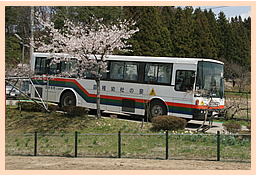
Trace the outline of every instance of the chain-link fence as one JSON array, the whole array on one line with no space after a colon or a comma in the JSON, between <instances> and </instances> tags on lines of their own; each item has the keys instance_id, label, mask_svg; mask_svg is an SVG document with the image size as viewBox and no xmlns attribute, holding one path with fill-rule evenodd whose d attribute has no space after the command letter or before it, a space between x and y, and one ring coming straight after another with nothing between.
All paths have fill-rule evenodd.
<instances>
[{"instance_id":1,"label":"chain-link fence","mask_svg":"<svg viewBox=\"0 0 256 177\"><path fill-rule=\"evenodd\" d=\"M119 133L108 134L78 133L77 132L72 134L48 134L44 133L24 134L6 134L5 145L5 154L10 155L48 156L84 157L104 157L121 158L152 159L186 159L201 160L244 161L251 162L251 134L218 134L202 134L190 132L186 133L169 132L137 134Z\"/></svg>"}]
</instances>

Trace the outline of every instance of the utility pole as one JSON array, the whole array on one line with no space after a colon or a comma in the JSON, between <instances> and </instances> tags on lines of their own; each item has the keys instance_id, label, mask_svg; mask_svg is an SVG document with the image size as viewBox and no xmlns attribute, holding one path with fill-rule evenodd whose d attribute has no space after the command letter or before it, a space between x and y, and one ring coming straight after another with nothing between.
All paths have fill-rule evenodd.
<instances>
[{"instance_id":1,"label":"utility pole","mask_svg":"<svg viewBox=\"0 0 256 177\"><path fill-rule=\"evenodd\" d=\"M30 39L31 37L30 42L30 68L31 72L33 70L32 67L32 58L34 51L34 33L33 35L34 29L34 6L31 6L31 11L30 18L31 22L30 20L31 28L31 35Z\"/></svg>"}]
</instances>

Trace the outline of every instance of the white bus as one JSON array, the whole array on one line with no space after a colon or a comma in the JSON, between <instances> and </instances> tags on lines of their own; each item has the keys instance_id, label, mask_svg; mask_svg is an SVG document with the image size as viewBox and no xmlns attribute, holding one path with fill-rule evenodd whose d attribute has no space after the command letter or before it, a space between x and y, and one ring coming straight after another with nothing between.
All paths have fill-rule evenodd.
<instances>
[{"instance_id":1,"label":"white bus","mask_svg":"<svg viewBox=\"0 0 256 177\"><path fill-rule=\"evenodd\" d=\"M107 58L109 72L104 74L101 80L101 95L100 99L101 105L101 110L112 112L129 114L144 115L149 115L150 118L162 115L171 115L187 119L204 120L205 114L211 98L212 110L219 110L224 108L224 81L223 76L224 68L224 64L219 61L210 59L188 58L158 57L130 56L124 56L112 55ZM50 79L47 95L47 85L44 78L40 79L35 79L33 82L41 97L45 100L47 99L60 105L73 105L87 107L91 109L96 109L96 82L89 74L85 79L55 77ZM42 74L46 75L70 69L70 63L68 66L63 62L47 67L49 54L43 53L34 53L32 62L35 73L39 75ZM31 94L32 98L38 98L37 94L32 89Z\"/></svg>"}]
</instances>

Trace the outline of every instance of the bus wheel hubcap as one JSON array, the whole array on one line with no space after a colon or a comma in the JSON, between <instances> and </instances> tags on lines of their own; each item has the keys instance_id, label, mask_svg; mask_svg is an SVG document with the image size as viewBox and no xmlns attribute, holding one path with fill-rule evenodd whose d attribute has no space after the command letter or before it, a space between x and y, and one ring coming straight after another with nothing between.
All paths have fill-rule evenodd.
<instances>
[{"instance_id":1,"label":"bus wheel hubcap","mask_svg":"<svg viewBox=\"0 0 256 177\"><path fill-rule=\"evenodd\" d=\"M152 109L152 116L155 117L162 115L162 111L163 111L161 106L157 105L155 105Z\"/></svg>"},{"instance_id":2,"label":"bus wheel hubcap","mask_svg":"<svg viewBox=\"0 0 256 177\"><path fill-rule=\"evenodd\" d=\"M69 97L65 97L64 101L64 105L67 106L68 105L72 105L72 98L68 96Z\"/></svg>"}]
</instances>

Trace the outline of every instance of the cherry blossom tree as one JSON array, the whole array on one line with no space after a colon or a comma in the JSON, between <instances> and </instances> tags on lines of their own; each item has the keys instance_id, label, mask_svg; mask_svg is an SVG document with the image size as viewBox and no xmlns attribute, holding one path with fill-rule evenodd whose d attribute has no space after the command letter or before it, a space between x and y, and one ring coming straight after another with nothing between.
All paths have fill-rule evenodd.
<instances>
[{"instance_id":1,"label":"cherry blossom tree","mask_svg":"<svg viewBox=\"0 0 256 177\"><path fill-rule=\"evenodd\" d=\"M68 72L64 73L60 73L60 76L70 76L75 74L78 79L84 78L84 73L87 72L93 76L97 85L97 118L101 118L100 111L100 80L103 73L107 72L107 64L105 59L116 50L126 51L129 46L126 41L135 33L139 31L139 29L135 27L135 22L132 20L123 20L117 19L117 22L107 26L103 24L103 19L97 19L94 17L91 18L90 23L86 24L82 23L74 24L69 20L65 20L62 29L56 29L54 24L48 17L44 21L40 16L40 14L36 14L36 18L40 24L40 28L43 28L47 33L46 35L39 38L36 43L38 46L37 51L51 53L50 58L53 58L50 64L58 63L62 61L71 62L71 57L75 57L77 60L77 67L72 69ZM60 53L65 54L69 55L60 55ZM47 38L49 40L43 40Z\"/></svg>"},{"instance_id":2,"label":"cherry blossom tree","mask_svg":"<svg viewBox=\"0 0 256 177\"><path fill-rule=\"evenodd\" d=\"M11 77L28 77L32 75L33 75L33 73L30 69L30 66L27 64L23 64L23 66L20 62L16 67L12 68L5 68L5 76L6 78Z\"/></svg>"}]
</instances>

